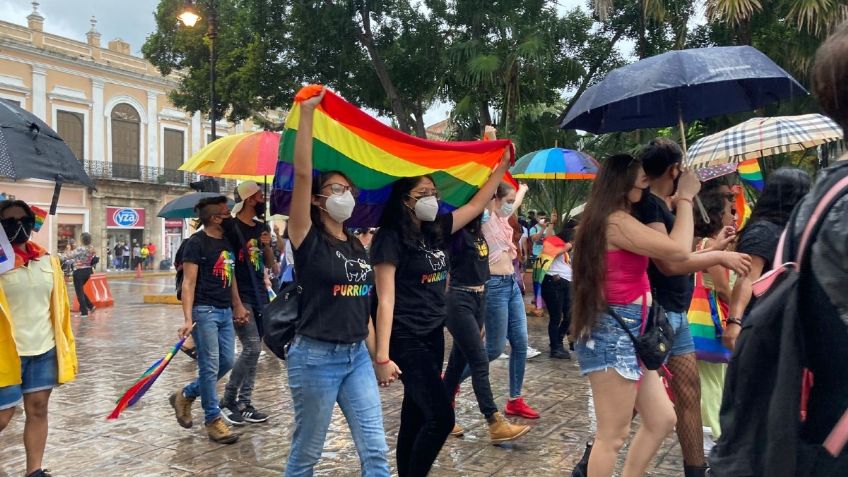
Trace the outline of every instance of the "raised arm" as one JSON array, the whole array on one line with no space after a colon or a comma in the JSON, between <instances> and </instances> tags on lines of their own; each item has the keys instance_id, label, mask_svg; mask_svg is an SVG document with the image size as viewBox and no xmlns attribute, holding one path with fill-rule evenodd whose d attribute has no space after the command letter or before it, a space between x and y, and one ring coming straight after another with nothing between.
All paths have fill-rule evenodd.
<instances>
[{"instance_id":1,"label":"raised arm","mask_svg":"<svg viewBox=\"0 0 848 477\"><path fill-rule=\"evenodd\" d=\"M294 150L294 187L289 215L288 234L294 248L298 248L304 240L312 225L310 216L313 162L312 134L315 109L323 98L326 91L323 87L319 95L304 101L300 102L300 115Z\"/></svg>"},{"instance_id":2,"label":"raised arm","mask_svg":"<svg viewBox=\"0 0 848 477\"><path fill-rule=\"evenodd\" d=\"M518 190L516 194L515 202L513 204L513 214L517 214L519 209L523 202L529 189L528 185L521 183Z\"/></svg>"},{"instance_id":3,"label":"raised arm","mask_svg":"<svg viewBox=\"0 0 848 477\"><path fill-rule=\"evenodd\" d=\"M681 261L686 260L691 252L691 244L688 245L665 234L643 224L629 214L621 211L612 214L608 220L608 243L617 248L627 250L636 254L646 256L650 258L663 258L669 261ZM691 207L689 213L691 218Z\"/></svg>"},{"instance_id":4,"label":"raised arm","mask_svg":"<svg viewBox=\"0 0 848 477\"><path fill-rule=\"evenodd\" d=\"M509 166L512 156L512 150L508 147L504 152L498 165L493 171L487 181L472 198L469 202L453 211L453 220L452 233L456 232L462 228L483 212L484 208L488 205L495 193L498 185L501 181Z\"/></svg>"}]
</instances>

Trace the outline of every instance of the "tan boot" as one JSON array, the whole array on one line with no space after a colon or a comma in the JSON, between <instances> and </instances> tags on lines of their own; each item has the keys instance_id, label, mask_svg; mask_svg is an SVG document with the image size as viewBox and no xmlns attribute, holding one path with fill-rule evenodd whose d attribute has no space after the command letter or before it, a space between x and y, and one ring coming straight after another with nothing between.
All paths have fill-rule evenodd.
<instances>
[{"instance_id":1,"label":"tan boot","mask_svg":"<svg viewBox=\"0 0 848 477\"><path fill-rule=\"evenodd\" d=\"M463 428L457 424L455 424L452 431L451 431L450 435L455 437L459 437L463 436L464 432Z\"/></svg>"},{"instance_id":2,"label":"tan boot","mask_svg":"<svg viewBox=\"0 0 848 477\"><path fill-rule=\"evenodd\" d=\"M230 428L226 425L220 416L211 423L205 425L210 440L218 443L227 444L235 443L239 439L239 435L231 432Z\"/></svg>"},{"instance_id":3,"label":"tan boot","mask_svg":"<svg viewBox=\"0 0 848 477\"><path fill-rule=\"evenodd\" d=\"M519 438L529 432L530 427L525 425L515 425L506 420L499 412L495 412L494 414L487 418L490 436L492 444L497 444Z\"/></svg>"},{"instance_id":4,"label":"tan boot","mask_svg":"<svg viewBox=\"0 0 848 477\"><path fill-rule=\"evenodd\" d=\"M171 405L175 411L175 415L179 425L185 428L191 428L193 424L192 419L192 406L195 399L193 398L188 398L184 396L182 391L177 392L172 394L169 400Z\"/></svg>"}]
</instances>

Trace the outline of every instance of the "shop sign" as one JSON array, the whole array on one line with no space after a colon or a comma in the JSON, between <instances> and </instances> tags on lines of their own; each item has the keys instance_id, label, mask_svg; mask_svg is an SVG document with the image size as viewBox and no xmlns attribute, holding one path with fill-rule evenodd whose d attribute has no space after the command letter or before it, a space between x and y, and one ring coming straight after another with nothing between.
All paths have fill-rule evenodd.
<instances>
[{"instance_id":1,"label":"shop sign","mask_svg":"<svg viewBox=\"0 0 848 477\"><path fill-rule=\"evenodd\" d=\"M107 228L130 229L144 229L145 219L145 209L141 208L115 207L106 207L106 214Z\"/></svg>"},{"instance_id":2,"label":"shop sign","mask_svg":"<svg viewBox=\"0 0 848 477\"><path fill-rule=\"evenodd\" d=\"M179 229L183 228L183 221L181 220L174 220L166 219L165 222L165 227L168 228L175 228Z\"/></svg>"}]
</instances>

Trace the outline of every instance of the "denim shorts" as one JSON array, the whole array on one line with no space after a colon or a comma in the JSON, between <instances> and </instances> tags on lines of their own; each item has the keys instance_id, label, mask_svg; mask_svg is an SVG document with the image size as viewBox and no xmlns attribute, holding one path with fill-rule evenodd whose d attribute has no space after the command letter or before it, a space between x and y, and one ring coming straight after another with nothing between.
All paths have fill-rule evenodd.
<instances>
[{"instance_id":1,"label":"denim shorts","mask_svg":"<svg viewBox=\"0 0 848 477\"><path fill-rule=\"evenodd\" d=\"M670 356L680 356L696 352L689 325L687 316L685 312L673 312L667 311L666 314L669 322L673 328L674 334Z\"/></svg>"},{"instance_id":2,"label":"denim shorts","mask_svg":"<svg viewBox=\"0 0 848 477\"><path fill-rule=\"evenodd\" d=\"M634 345L630 337L616 319L607 313L602 313L589 336L580 337L575 345L575 350L582 375L605 370L611 368L618 372L623 378L634 381L638 381L642 374L642 370L638 362ZM621 306L617 305L610 306L628 326L631 332L638 336L640 330L642 310L642 305L630 304Z\"/></svg>"},{"instance_id":3,"label":"denim shorts","mask_svg":"<svg viewBox=\"0 0 848 477\"><path fill-rule=\"evenodd\" d=\"M21 403L25 394L55 388L58 384L58 367L56 351L55 347L41 355L20 357L21 365L22 384L0 387L0 410L11 408Z\"/></svg>"}]
</instances>

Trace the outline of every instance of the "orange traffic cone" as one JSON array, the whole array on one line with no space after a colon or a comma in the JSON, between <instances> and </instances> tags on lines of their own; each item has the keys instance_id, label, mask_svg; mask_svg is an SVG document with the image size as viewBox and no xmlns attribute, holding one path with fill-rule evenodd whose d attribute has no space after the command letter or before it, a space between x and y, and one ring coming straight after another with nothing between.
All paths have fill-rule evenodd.
<instances>
[{"instance_id":1,"label":"orange traffic cone","mask_svg":"<svg viewBox=\"0 0 848 477\"><path fill-rule=\"evenodd\" d=\"M142 278L142 270L140 262L137 266L136 271L135 278Z\"/></svg>"}]
</instances>

